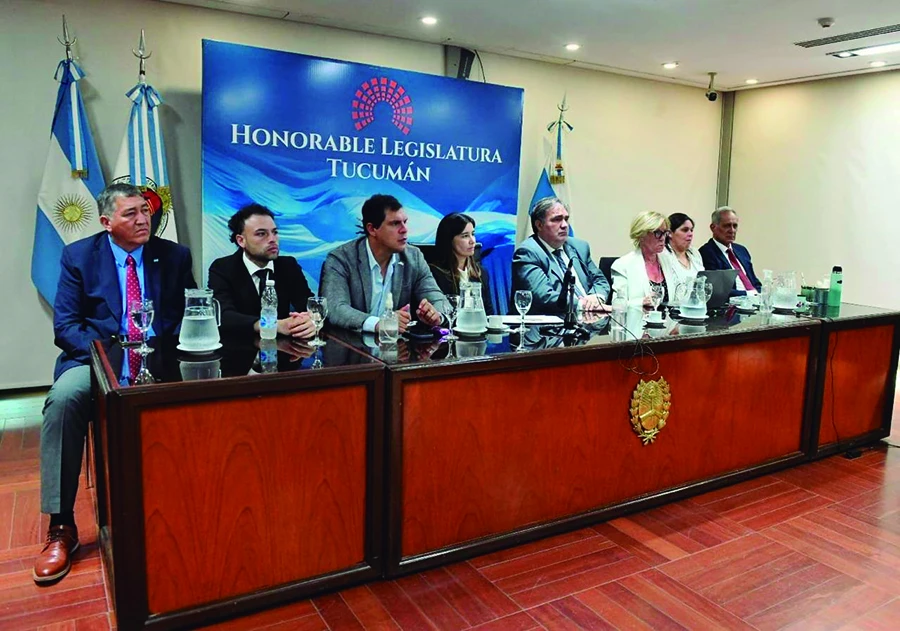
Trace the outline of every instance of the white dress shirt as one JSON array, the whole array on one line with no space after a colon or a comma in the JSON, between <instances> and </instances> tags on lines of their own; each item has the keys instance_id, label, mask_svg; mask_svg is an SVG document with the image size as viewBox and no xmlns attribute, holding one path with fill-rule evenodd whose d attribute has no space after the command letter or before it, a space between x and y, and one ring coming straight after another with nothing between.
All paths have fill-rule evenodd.
<instances>
[{"instance_id":1,"label":"white dress shirt","mask_svg":"<svg viewBox=\"0 0 900 631\"><path fill-rule=\"evenodd\" d=\"M364 332L375 332L375 328L384 309L384 302L387 292L384 288L391 288L393 283L393 276L399 258L396 253L392 255L384 277L382 277L381 268L374 255L367 238L365 243L371 277L371 300L368 318L364 322L362 328ZM397 311L397 305L394 305L394 310Z\"/></svg>"},{"instance_id":2,"label":"white dress shirt","mask_svg":"<svg viewBox=\"0 0 900 631\"><path fill-rule=\"evenodd\" d=\"M259 278L255 275L259 270L264 269L269 270L267 277L267 279L274 279L274 264L272 260L268 261L267 265L263 267L259 267L255 262L250 259L244 250L243 257L243 261L253 281L258 293L260 292L259 282Z\"/></svg>"}]
</instances>

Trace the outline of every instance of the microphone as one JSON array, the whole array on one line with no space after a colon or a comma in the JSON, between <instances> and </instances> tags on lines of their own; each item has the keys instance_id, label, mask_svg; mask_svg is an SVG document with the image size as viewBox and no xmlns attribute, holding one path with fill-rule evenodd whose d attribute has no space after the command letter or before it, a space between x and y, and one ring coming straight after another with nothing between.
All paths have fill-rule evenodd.
<instances>
[{"instance_id":1,"label":"microphone","mask_svg":"<svg viewBox=\"0 0 900 631\"><path fill-rule=\"evenodd\" d=\"M574 287L574 272L573 267L574 263L574 259L570 258L567 268L564 275L562 286L557 302L557 307L560 312L567 312L569 307L568 298L570 287Z\"/></svg>"}]
</instances>

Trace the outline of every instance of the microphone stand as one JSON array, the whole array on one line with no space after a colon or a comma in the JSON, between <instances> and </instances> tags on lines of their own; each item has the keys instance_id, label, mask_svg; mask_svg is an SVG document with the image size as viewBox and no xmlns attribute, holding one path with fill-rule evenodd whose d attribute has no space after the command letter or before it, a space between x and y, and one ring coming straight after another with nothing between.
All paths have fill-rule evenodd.
<instances>
[{"instance_id":1,"label":"microphone stand","mask_svg":"<svg viewBox=\"0 0 900 631\"><path fill-rule=\"evenodd\" d=\"M560 298L565 300L565 312L563 332L563 342L565 346L570 346L578 342L582 335L583 330L577 323L576 313L575 280L575 273L573 268L574 260L570 258L569 262L563 282L563 286Z\"/></svg>"},{"instance_id":2,"label":"microphone stand","mask_svg":"<svg viewBox=\"0 0 900 631\"><path fill-rule=\"evenodd\" d=\"M576 310L575 303L575 286L573 280L575 279L569 279L567 287L567 308L564 321L564 328L567 330L571 330L577 328Z\"/></svg>"}]
</instances>

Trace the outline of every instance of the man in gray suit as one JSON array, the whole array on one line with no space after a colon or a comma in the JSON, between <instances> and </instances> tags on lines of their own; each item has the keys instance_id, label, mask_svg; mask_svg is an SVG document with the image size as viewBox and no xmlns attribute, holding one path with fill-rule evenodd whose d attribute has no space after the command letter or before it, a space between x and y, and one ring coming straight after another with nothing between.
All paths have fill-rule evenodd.
<instances>
[{"instance_id":1,"label":"man in gray suit","mask_svg":"<svg viewBox=\"0 0 900 631\"><path fill-rule=\"evenodd\" d=\"M443 314L449 306L433 278L429 267L419 249L407 243L407 226L408 216L397 199L388 195L375 195L364 203L362 210L362 225L365 236L340 246L328 254L323 265L320 294L327 298L329 310L328 319L334 326L368 332L377 332L378 320L385 307L386 288L390 289L398 318L400 333L405 331L411 318L410 304L416 305L416 319L427 325L436 326L443 322Z\"/></svg>"},{"instance_id":2,"label":"man in gray suit","mask_svg":"<svg viewBox=\"0 0 900 631\"><path fill-rule=\"evenodd\" d=\"M571 260L576 277L575 284L575 294L582 309L590 311L606 310L606 301L609 294L608 281L592 260L589 244L585 241L569 236L569 214L565 205L557 197L546 197L536 203L530 213L533 232L515 251L512 264L512 278L513 290L530 290L532 294L531 314L553 314L565 311L564 301L559 301L566 270Z\"/></svg>"}]
</instances>

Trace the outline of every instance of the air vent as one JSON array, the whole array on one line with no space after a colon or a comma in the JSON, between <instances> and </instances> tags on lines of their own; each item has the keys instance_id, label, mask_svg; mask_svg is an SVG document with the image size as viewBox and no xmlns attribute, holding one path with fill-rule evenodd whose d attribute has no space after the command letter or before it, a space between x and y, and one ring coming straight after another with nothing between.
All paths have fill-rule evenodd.
<instances>
[{"instance_id":1,"label":"air vent","mask_svg":"<svg viewBox=\"0 0 900 631\"><path fill-rule=\"evenodd\" d=\"M795 45L806 48L817 47L842 42L866 38L881 35L900 32L900 24L882 27L823 38L794 43Z\"/></svg>"}]
</instances>

